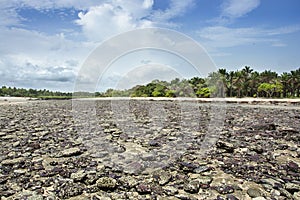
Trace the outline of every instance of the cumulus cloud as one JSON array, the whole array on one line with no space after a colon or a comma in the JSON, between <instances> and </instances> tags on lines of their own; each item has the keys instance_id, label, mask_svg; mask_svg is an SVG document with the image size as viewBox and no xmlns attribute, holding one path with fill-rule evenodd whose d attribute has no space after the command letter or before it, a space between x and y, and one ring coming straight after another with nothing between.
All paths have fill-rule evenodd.
<instances>
[{"instance_id":1,"label":"cumulus cloud","mask_svg":"<svg viewBox=\"0 0 300 200\"><path fill-rule=\"evenodd\" d=\"M152 8L154 3L153 0L146 0L142 1L138 0L125 1L119 0L113 0L113 1L100 4L96 6L90 7L87 12L79 12L79 19L75 22L81 26L84 33L89 40L101 41L119 33L135 29L136 28L143 28L156 26L163 27L169 27L175 25L170 21L175 17L183 15L189 7L190 8L194 3L194 0L188 0L184 1L176 0L171 0L168 8L164 10L153 10Z\"/></svg>"}]
</instances>

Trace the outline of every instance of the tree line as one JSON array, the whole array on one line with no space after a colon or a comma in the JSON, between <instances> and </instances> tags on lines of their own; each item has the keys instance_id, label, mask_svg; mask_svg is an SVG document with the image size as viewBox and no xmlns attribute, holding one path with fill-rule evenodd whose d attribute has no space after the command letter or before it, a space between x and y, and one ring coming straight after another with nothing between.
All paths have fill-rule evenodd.
<instances>
[{"instance_id":1,"label":"tree line","mask_svg":"<svg viewBox=\"0 0 300 200\"><path fill-rule=\"evenodd\" d=\"M55 92L44 89L43 90L31 89L33 88L28 89L12 87L2 86L0 89L0 96L4 96L23 97L39 98L54 97L72 97L72 93L68 92L63 92L55 91Z\"/></svg>"},{"instance_id":2,"label":"tree line","mask_svg":"<svg viewBox=\"0 0 300 200\"><path fill-rule=\"evenodd\" d=\"M163 81L155 80L145 85L139 85L127 90L119 90L109 89L104 92L96 92L95 97L110 97L114 96L133 97L205 97L203 98L212 97L256 97L279 98L287 98L300 97L300 69L294 70L280 74L274 71L268 70L261 72L254 71L251 67L246 66L240 70L234 71L228 71L225 69L220 69L216 72L210 73L207 78L194 77L190 79L181 79L177 78L169 82Z\"/></svg>"},{"instance_id":3,"label":"tree line","mask_svg":"<svg viewBox=\"0 0 300 200\"><path fill-rule=\"evenodd\" d=\"M82 92L78 91L73 93L69 92L50 91L45 89L41 90L20 88L3 86L0 89L0 96L7 96L26 97L52 99L54 97L58 99L68 99L74 97L140 97L200 97L204 98L213 97L257 97L280 98L287 98L300 97L300 69L294 70L280 74L274 71L268 70L261 72L254 71L251 67L246 66L240 70L234 71L228 71L225 69L220 69L216 72L210 73L207 78L195 77L188 79L182 79L176 78L169 82L165 81L155 80L145 85L137 85L129 89L123 90L109 89L104 92Z\"/></svg>"}]
</instances>

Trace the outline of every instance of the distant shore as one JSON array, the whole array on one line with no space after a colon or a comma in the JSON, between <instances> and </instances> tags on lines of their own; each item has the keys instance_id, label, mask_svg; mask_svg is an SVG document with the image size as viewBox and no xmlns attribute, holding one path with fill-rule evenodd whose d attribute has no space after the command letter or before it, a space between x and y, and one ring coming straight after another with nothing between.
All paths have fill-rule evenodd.
<instances>
[{"instance_id":1,"label":"distant shore","mask_svg":"<svg viewBox=\"0 0 300 200\"><path fill-rule=\"evenodd\" d=\"M95 98L74 98L74 100L150 100L167 101L171 100L180 101L186 101L209 102L220 102L231 103L252 104L261 104L259 103L268 104L299 104L300 106L300 97L299 99L285 98L278 99L258 98L251 98L247 97L243 98L189 98L179 97L175 98L165 97L97 97ZM39 100L38 98L22 97L0 97L0 105L11 104L15 104L24 103L35 100Z\"/></svg>"},{"instance_id":2,"label":"distant shore","mask_svg":"<svg viewBox=\"0 0 300 200\"><path fill-rule=\"evenodd\" d=\"M243 98L232 98L234 97L228 98L192 98L186 97L188 98L182 97L171 98L169 97L99 97L95 98L84 98L80 99L80 98L74 100L153 100L166 101L170 100L187 101L208 102L215 102L238 103L247 103L251 104L260 103L274 103L274 104L278 103L299 104L300 104L300 97L299 99L285 98L278 99L258 98L251 98L247 97Z\"/></svg>"}]
</instances>

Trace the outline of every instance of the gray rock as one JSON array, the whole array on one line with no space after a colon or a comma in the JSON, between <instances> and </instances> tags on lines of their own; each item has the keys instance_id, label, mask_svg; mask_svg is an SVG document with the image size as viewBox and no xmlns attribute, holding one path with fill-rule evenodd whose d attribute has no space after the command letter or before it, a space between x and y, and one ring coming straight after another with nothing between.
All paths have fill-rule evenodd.
<instances>
[{"instance_id":1,"label":"gray rock","mask_svg":"<svg viewBox=\"0 0 300 200\"><path fill-rule=\"evenodd\" d=\"M193 180L191 181L186 184L185 183L184 189L186 192L193 193L198 193L198 192L200 188L200 184L198 180Z\"/></svg>"},{"instance_id":2,"label":"gray rock","mask_svg":"<svg viewBox=\"0 0 300 200\"><path fill-rule=\"evenodd\" d=\"M172 196L178 193L178 189L172 186L165 186L161 189L163 189L164 193L168 195L168 196Z\"/></svg>"},{"instance_id":3,"label":"gray rock","mask_svg":"<svg viewBox=\"0 0 300 200\"><path fill-rule=\"evenodd\" d=\"M117 185L117 181L115 179L108 177L101 177L103 178L99 178L96 183L98 187L99 188L103 190L111 190L115 189Z\"/></svg>"},{"instance_id":4,"label":"gray rock","mask_svg":"<svg viewBox=\"0 0 300 200\"><path fill-rule=\"evenodd\" d=\"M255 188L250 188L247 190L247 194L252 198L259 197L261 197L261 191L259 189Z\"/></svg>"},{"instance_id":5,"label":"gray rock","mask_svg":"<svg viewBox=\"0 0 300 200\"><path fill-rule=\"evenodd\" d=\"M300 191L300 185L292 183L286 183L285 185L285 189L293 193L296 192Z\"/></svg>"},{"instance_id":6,"label":"gray rock","mask_svg":"<svg viewBox=\"0 0 300 200\"><path fill-rule=\"evenodd\" d=\"M72 156L79 155L82 153L80 149L76 147L72 148L70 148L65 150L61 152L61 156L64 157L68 157Z\"/></svg>"},{"instance_id":7,"label":"gray rock","mask_svg":"<svg viewBox=\"0 0 300 200\"><path fill-rule=\"evenodd\" d=\"M87 174L83 171L85 170L80 170L75 173L72 173L71 175L71 179L73 179L76 183L76 181L80 181L83 180L84 176L85 178Z\"/></svg>"},{"instance_id":8,"label":"gray rock","mask_svg":"<svg viewBox=\"0 0 300 200\"><path fill-rule=\"evenodd\" d=\"M3 165L13 165L18 164L25 161L26 160L22 157L17 158L4 160L0 163Z\"/></svg>"}]
</instances>

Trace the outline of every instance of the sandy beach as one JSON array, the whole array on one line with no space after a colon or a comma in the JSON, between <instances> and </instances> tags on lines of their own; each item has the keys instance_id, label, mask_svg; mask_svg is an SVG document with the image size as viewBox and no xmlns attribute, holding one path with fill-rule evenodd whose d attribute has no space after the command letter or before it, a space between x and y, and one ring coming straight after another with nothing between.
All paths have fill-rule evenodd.
<instances>
[{"instance_id":1,"label":"sandy beach","mask_svg":"<svg viewBox=\"0 0 300 200\"><path fill-rule=\"evenodd\" d=\"M25 97L0 97L0 105L5 105L14 104L25 103L29 101L34 100L33 98Z\"/></svg>"}]
</instances>

